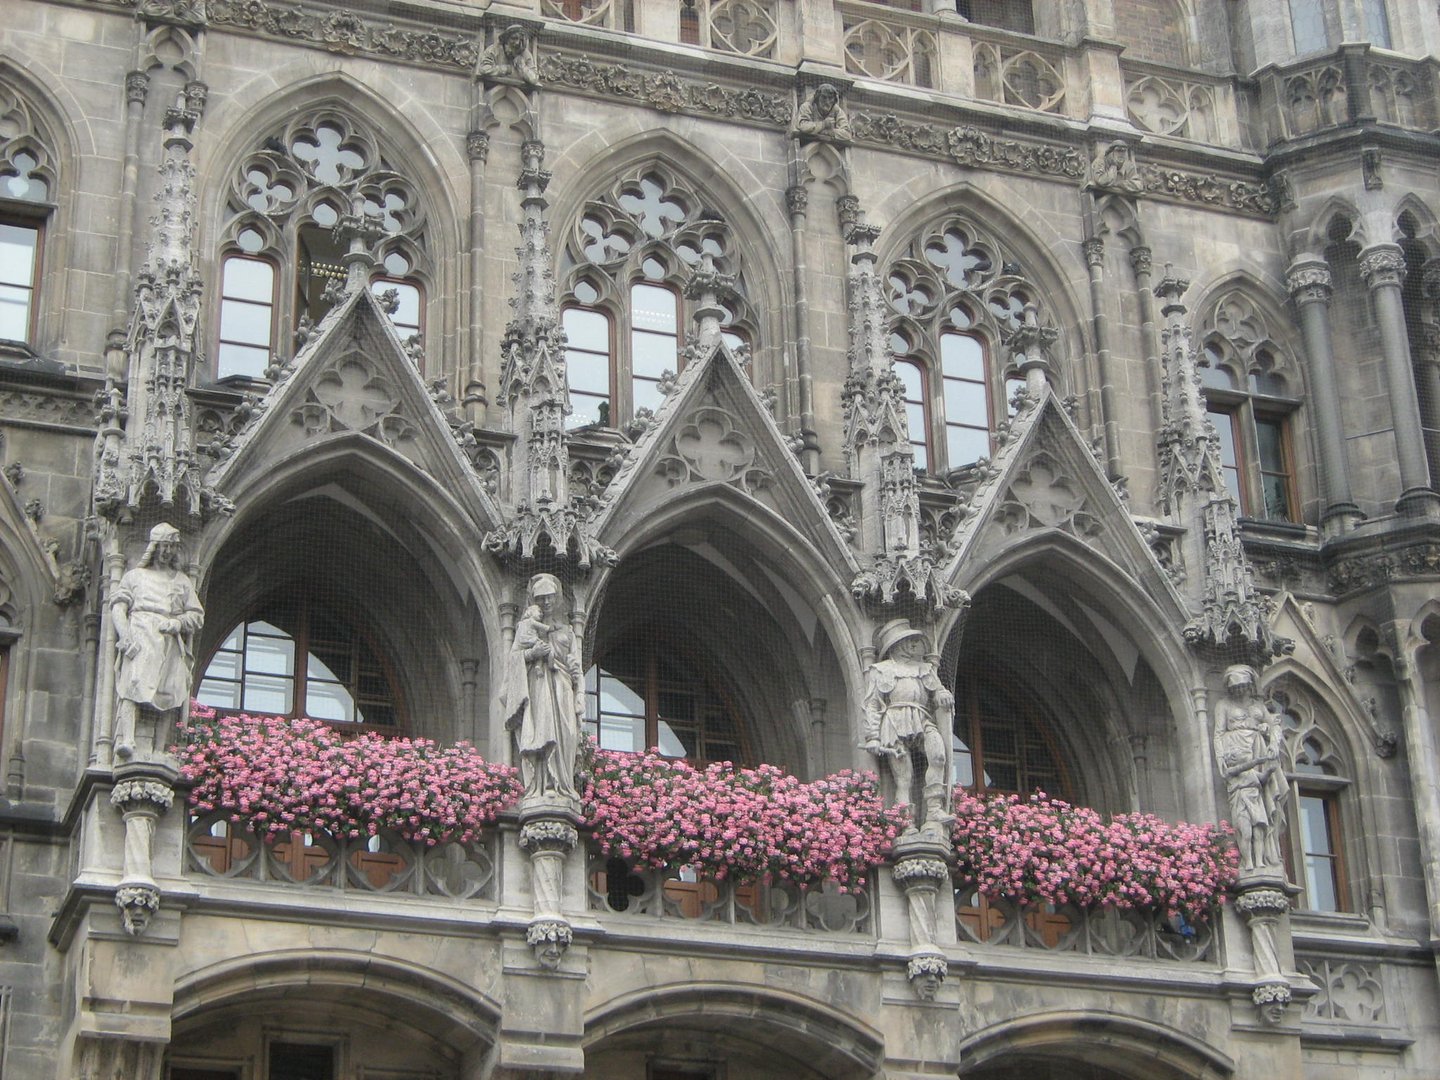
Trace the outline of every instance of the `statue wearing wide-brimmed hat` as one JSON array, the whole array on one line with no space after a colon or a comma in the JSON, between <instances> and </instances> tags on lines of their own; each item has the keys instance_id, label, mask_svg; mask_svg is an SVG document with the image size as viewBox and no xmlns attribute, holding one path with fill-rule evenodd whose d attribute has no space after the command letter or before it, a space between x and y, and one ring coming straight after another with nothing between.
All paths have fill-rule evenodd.
<instances>
[{"instance_id":1,"label":"statue wearing wide-brimmed hat","mask_svg":"<svg viewBox=\"0 0 1440 1080\"><path fill-rule=\"evenodd\" d=\"M887 622L874 633L878 660L868 669L861 746L887 764L895 785L895 804L901 806L911 805L915 754L924 754L922 802L913 820L924 832L942 836L949 827L951 800L950 753L954 698L941 682L926 636L903 618Z\"/></svg>"}]
</instances>

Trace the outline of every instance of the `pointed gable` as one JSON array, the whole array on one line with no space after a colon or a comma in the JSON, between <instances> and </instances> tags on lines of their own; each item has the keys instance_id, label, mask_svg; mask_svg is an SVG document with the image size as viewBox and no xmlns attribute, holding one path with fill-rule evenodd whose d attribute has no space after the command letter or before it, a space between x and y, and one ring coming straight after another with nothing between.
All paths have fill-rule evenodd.
<instances>
[{"instance_id":1,"label":"pointed gable","mask_svg":"<svg viewBox=\"0 0 1440 1080\"><path fill-rule=\"evenodd\" d=\"M743 370L739 358L722 340L711 349L693 358L678 378L649 427L630 450L626 461L604 494L605 504L594 523L598 541L613 546L630 522L698 486L726 486L767 508L806 538L846 582L856 571L856 561L769 411Z\"/></svg>"},{"instance_id":2,"label":"pointed gable","mask_svg":"<svg viewBox=\"0 0 1440 1080\"><path fill-rule=\"evenodd\" d=\"M230 443L228 456L211 471L208 483L223 494L234 496L254 474L269 470L275 463L337 438L363 436L403 458L468 507L482 526L493 526L501 517L458 440L459 434L440 409L375 296L367 288L354 291L323 320L279 381L273 385L247 427Z\"/></svg>"},{"instance_id":3,"label":"pointed gable","mask_svg":"<svg viewBox=\"0 0 1440 1080\"><path fill-rule=\"evenodd\" d=\"M1023 408L1006 431L1007 439L993 461L981 468L981 479L972 495L969 513L954 539L956 549L945 570L951 583L963 585L1008 548L1044 533L1058 533L1074 538L1110 561L1143 586L1152 599L1184 618L1187 607L1130 515L1127 506L1103 472L1083 436L1051 388L1045 388L1038 401Z\"/></svg>"}]
</instances>

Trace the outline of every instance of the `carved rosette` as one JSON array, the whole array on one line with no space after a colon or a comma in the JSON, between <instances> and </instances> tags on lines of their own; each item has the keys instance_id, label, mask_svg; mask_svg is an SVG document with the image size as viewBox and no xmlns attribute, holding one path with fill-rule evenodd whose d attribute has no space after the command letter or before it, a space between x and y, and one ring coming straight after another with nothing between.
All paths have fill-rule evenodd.
<instances>
[{"instance_id":1,"label":"carved rosette","mask_svg":"<svg viewBox=\"0 0 1440 1080\"><path fill-rule=\"evenodd\" d=\"M1406 270L1404 258L1398 246L1387 244L1369 248L1360 255L1360 270L1368 288L1374 290L1385 287L1399 288L1403 282Z\"/></svg>"},{"instance_id":2,"label":"carved rosette","mask_svg":"<svg viewBox=\"0 0 1440 1080\"><path fill-rule=\"evenodd\" d=\"M1332 295L1331 273L1327 264L1319 260L1294 264L1288 273L1286 281L1288 292L1298 307L1311 303L1328 303Z\"/></svg>"}]
</instances>

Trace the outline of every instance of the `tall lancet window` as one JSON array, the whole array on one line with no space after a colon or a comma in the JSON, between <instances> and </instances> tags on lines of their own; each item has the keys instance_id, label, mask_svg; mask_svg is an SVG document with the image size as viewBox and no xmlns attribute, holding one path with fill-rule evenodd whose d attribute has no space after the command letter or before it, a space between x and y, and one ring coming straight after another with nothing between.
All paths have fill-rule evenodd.
<instances>
[{"instance_id":1,"label":"tall lancet window","mask_svg":"<svg viewBox=\"0 0 1440 1080\"><path fill-rule=\"evenodd\" d=\"M620 427L643 410L656 410L662 400L661 377L679 372L694 306L683 296L683 286L690 273L708 259L719 272L734 275L734 288L722 317L723 336L732 347L756 343L756 322L732 230L693 188L666 167L654 163L628 175L586 203L567 234L562 255L562 322L568 338L567 368L572 408L570 427Z\"/></svg>"},{"instance_id":2,"label":"tall lancet window","mask_svg":"<svg viewBox=\"0 0 1440 1080\"><path fill-rule=\"evenodd\" d=\"M427 282L433 270L426 234L426 215L418 188L401 170L402 162L385 150L364 126L334 109L302 114L274 130L240 165L232 178L222 242L215 374L218 379L263 380L275 354L290 352L292 335L319 323L335 302L338 287L345 282L346 222L365 219L368 248L379 264L370 281L376 294L394 293L392 321L403 341L424 333Z\"/></svg>"},{"instance_id":3,"label":"tall lancet window","mask_svg":"<svg viewBox=\"0 0 1440 1080\"><path fill-rule=\"evenodd\" d=\"M0 341L31 345L36 339L39 290L47 219L54 208L56 181L53 154L32 110L18 93L0 83Z\"/></svg>"}]
</instances>

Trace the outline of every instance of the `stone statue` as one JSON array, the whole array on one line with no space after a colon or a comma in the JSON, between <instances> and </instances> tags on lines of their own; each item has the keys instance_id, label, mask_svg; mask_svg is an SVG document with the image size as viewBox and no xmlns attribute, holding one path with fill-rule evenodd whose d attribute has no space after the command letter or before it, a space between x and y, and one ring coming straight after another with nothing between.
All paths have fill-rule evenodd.
<instances>
[{"instance_id":1,"label":"stone statue","mask_svg":"<svg viewBox=\"0 0 1440 1080\"><path fill-rule=\"evenodd\" d=\"M862 748L887 763L896 786L896 805L909 805L913 774L912 753L919 748L924 754L923 815L915 819L928 835L944 836L950 820L950 753L954 698L942 685L935 664L927 658L928 641L903 618L889 621L876 632L878 660L869 669L865 693Z\"/></svg>"},{"instance_id":2,"label":"stone statue","mask_svg":"<svg viewBox=\"0 0 1440 1080\"><path fill-rule=\"evenodd\" d=\"M849 141L853 138L848 115L841 102L840 92L835 85L827 82L819 84L808 100L800 105L791 130L791 135L802 135L841 141Z\"/></svg>"},{"instance_id":3,"label":"stone statue","mask_svg":"<svg viewBox=\"0 0 1440 1080\"><path fill-rule=\"evenodd\" d=\"M527 588L527 605L517 625L502 681L501 702L509 729L515 731L526 798L549 796L577 801L574 777L584 707L583 676L575 638L560 609L564 594L560 581L552 574L536 574Z\"/></svg>"},{"instance_id":4,"label":"stone statue","mask_svg":"<svg viewBox=\"0 0 1440 1080\"><path fill-rule=\"evenodd\" d=\"M478 73L482 79L490 80L505 79L516 80L528 87L538 87L541 82L536 62L531 49L530 33L523 25L513 24L503 30L496 41L485 50L479 62Z\"/></svg>"},{"instance_id":5,"label":"stone statue","mask_svg":"<svg viewBox=\"0 0 1440 1080\"><path fill-rule=\"evenodd\" d=\"M1144 179L1140 174L1129 144L1122 140L1114 140L1090 164L1088 186L1131 194L1142 194L1145 189Z\"/></svg>"},{"instance_id":6,"label":"stone statue","mask_svg":"<svg viewBox=\"0 0 1440 1080\"><path fill-rule=\"evenodd\" d=\"M124 760L133 756L139 710L143 707L163 714L186 706L190 695L194 637L203 624L204 613L191 580L180 568L180 534L173 526L161 522L150 531L149 545L136 566L124 574L111 599L111 614L116 633L117 697L114 755ZM155 746L164 748L167 732L157 729Z\"/></svg>"},{"instance_id":7,"label":"stone statue","mask_svg":"<svg viewBox=\"0 0 1440 1080\"><path fill-rule=\"evenodd\" d=\"M1237 833L1242 871L1281 869L1279 834L1288 787L1281 761L1282 737L1280 719L1265 706L1258 693L1256 669L1245 665L1231 665L1225 672L1226 697L1215 706L1214 749L1230 802L1232 822Z\"/></svg>"}]
</instances>

